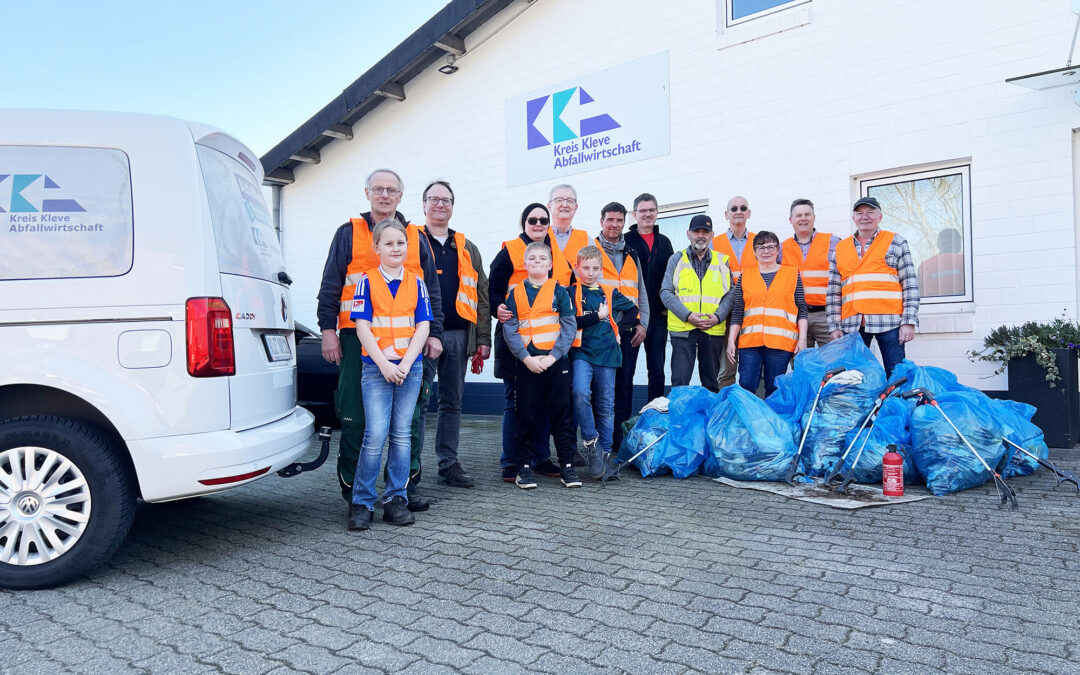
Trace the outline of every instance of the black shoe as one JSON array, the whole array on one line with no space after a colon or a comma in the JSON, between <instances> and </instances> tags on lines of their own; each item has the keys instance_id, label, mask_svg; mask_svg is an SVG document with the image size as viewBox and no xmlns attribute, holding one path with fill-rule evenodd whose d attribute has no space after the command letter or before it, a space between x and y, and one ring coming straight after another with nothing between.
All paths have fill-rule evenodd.
<instances>
[{"instance_id":1,"label":"black shoe","mask_svg":"<svg viewBox=\"0 0 1080 675\"><path fill-rule=\"evenodd\" d=\"M509 483L514 483L518 474L518 470L516 466L507 466L502 468L502 481Z\"/></svg>"},{"instance_id":2,"label":"black shoe","mask_svg":"<svg viewBox=\"0 0 1080 675\"><path fill-rule=\"evenodd\" d=\"M536 467L536 471L542 475L549 477L559 477L561 474L561 470L558 465L549 458Z\"/></svg>"},{"instance_id":3,"label":"black shoe","mask_svg":"<svg viewBox=\"0 0 1080 675\"><path fill-rule=\"evenodd\" d=\"M577 476L572 464L566 464L561 473L561 482L568 488L580 488L582 484L581 480Z\"/></svg>"},{"instance_id":4,"label":"black shoe","mask_svg":"<svg viewBox=\"0 0 1080 675\"><path fill-rule=\"evenodd\" d=\"M352 531L369 529L373 520L373 511L362 505L350 504L349 508L348 523L348 530Z\"/></svg>"},{"instance_id":5,"label":"black shoe","mask_svg":"<svg viewBox=\"0 0 1080 675\"><path fill-rule=\"evenodd\" d=\"M407 486L408 503L407 506L408 511L415 512L420 512L428 510L431 504L430 500L420 497L416 486L411 480Z\"/></svg>"},{"instance_id":6,"label":"black shoe","mask_svg":"<svg viewBox=\"0 0 1080 675\"><path fill-rule=\"evenodd\" d=\"M532 469L527 465L523 465L516 475L515 483L522 489L533 489L538 486L534 477Z\"/></svg>"},{"instance_id":7,"label":"black shoe","mask_svg":"<svg viewBox=\"0 0 1080 675\"><path fill-rule=\"evenodd\" d=\"M588 461L579 451L575 450L573 456L572 461L572 465L578 467L584 467L588 466Z\"/></svg>"},{"instance_id":8,"label":"black shoe","mask_svg":"<svg viewBox=\"0 0 1080 675\"><path fill-rule=\"evenodd\" d=\"M394 525L401 526L414 524L415 518L406 505L405 499L399 496L395 496L390 501L383 504L383 520L388 523Z\"/></svg>"},{"instance_id":9,"label":"black shoe","mask_svg":"<svg viewBox=\"0 0 1080 675\"><path fill-rule=\"evenodd\" d=\"M438 474L442 482L451 487L466 488L472 488L476 485L474 479L466 473L459 463L456 462L444 469L439 469Z\"/></svg>"}]
</instances>

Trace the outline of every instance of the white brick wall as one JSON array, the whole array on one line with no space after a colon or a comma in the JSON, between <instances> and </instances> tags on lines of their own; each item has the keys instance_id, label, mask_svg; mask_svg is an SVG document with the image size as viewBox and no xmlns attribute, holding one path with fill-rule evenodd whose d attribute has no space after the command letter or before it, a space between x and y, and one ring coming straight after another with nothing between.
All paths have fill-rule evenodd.
<instances>
[{"instance_id":1,"label":"white brick wall","mask_svg":"<svg viewBox=\"0 0 1080 675\"><path fill-rule=\"evenodd\" d=\"M907 351L914 360L955 370L964 383L987 389L1004 389L1005 377L991 377L989 364L971 364L963 355L997 324L1077 312L1076 257L1073 198L1072 129L1080 126L1080 114L1068 87L1036 92L1004 83L1005 78L1064 66L1074 21L1065 1L869 1L817 0L798 8L810 22L790 29L798 17L773 16L774 29L754 21L717 34L719 1L679 0L661 5L647 0L542 0L458 63L461 71L448 77L432 70L406 85L406 102L387 101L355 127L355 141L336 141L322 150L322 164L296 167L296 183L283 189L282 226L297 318L314 325L315 299L326 250L335 227L368 208L362 193L362 179L376 166L394 167L406 179L403 213L420 221L420 190L431 178L449 179L458 195L453 224L476 242L488 264L502 241L515 235L520 211L530 201L544 202L553 181L506 189L504 101L510 96L666 49L671 53L671 155L568 177L581 196L576 224L596 234L600 206L614 198L628 205L636 194L650 190L666 203L708 198L714 218L732 194L746 195L753 209L751 228L790 232L786 213L792 197L809 196L817 205L819 229L848 235L856 175L969 157L971 169L975 302L965 307L927 307L925 329L941 332L922 333ZM685 234L668 232L678 246ZM751 39L764 30L789 29ZM312 113L326 102L311 101ZM502 23L499 16L482 33Z\"/></svg>"}]
</instances>

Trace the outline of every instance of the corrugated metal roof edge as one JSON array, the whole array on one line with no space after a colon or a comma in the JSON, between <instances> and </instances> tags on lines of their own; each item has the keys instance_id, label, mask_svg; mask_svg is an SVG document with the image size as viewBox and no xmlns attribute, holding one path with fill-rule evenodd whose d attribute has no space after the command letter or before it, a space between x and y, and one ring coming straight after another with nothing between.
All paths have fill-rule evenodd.
<instances>
[{"instance_id":1,"label":"corrugated metal roof edge","mask_svg":"<svg viewBox=\"0 0 1080 675\"><path fill-rule=\"evenodd\" d=\"M271 185L292 183L292 167L299 163L293 157L305 150L315 150L331 140L322 133L337 124L355 124L367 111L354 115L364 104L382 96L375 92L384 86L393 83L403 85L421 72L408 73L409 69L426 59L431 60L432 52L445 53L435 44L439 39L451 34L463 39L512 2L512 0L453 0L315 114L260 158L265 174L264 184Z\"/></svg>"}]
</instances>

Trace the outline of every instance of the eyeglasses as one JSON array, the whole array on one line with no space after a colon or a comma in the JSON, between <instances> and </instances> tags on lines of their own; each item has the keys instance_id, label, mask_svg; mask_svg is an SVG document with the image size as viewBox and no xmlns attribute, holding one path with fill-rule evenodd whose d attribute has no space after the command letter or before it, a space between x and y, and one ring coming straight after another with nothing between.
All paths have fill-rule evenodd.
<instances>
[{"instance_id":1,"label":"eyeglasses","mask_svg":"<svg viewBox=\"0 0 1080 675\"><path fill-rule=\"evenodd\" d=\"M449 205L453 204L453 198L446 198L440 197L430 196L426 198L427 202L432 205Z\"/></svg>"},{"instance_id":2,"label":"eyeglasses","mask_svg":"<svg viewBox=\"0 0 1080 675\"><path fill-rule=\"evenodd\" d=\"M655 214L659 211L655 208L650 208L648 209L637 209L636 213L644 215Z\"/></svg>"},{"instance_id":3,"label":"eyeglasses","mask_svg":"<svg viewBox=\"0 0 1080 675\"><path fill-rule=\"evenodd\" d=\"M381 196L386 195L392 197L402 194L400 189L388 187L375 186L368 188L373 194Z\"/></svg>"},{"instance_id":4,"label":"eyeglasses","mask_svg":"<svg viewBox=\"0 0 1080 675\"><path fill-rule=\"evenodd\" d=\"M550 203L556 204L577 205L577 200L573 198L563 197L559 197L551 199Z\"/></svg>"},{"instance_id":5,"label":"eyeglasses","mask_svg":"<svg viewBox=\"0 0 1080 675\"><path fill-rule=\"evenodd\" d=\"M754 246L755 251L764 252L770 252L778 250L778 246L774 244L770 245Z\"/></svg>"},{"instance_id":6,"label":"eyeglasses","mask_svg":"<svg viewBox=\"0 0 1080 675\"><path fill-rule=\"evenodd\" d=\"M734 213L740 211L745 212L749 210L749 207L745 205L741 205L739 206L731 206L730 211Z\"/></svg>"},{"instance_id":7,"label":"eyeglasses","mask_svg":"<svg viewBox=\"0 0 1080 675\"><path fill-rule=\"evenodd\" d=\"M545 226L549 224L549 218L543 217L538 218L536 217L528 217L526 222L530 225L536 225L539 221L539 224Z\"/></svg>"}]
</instances>

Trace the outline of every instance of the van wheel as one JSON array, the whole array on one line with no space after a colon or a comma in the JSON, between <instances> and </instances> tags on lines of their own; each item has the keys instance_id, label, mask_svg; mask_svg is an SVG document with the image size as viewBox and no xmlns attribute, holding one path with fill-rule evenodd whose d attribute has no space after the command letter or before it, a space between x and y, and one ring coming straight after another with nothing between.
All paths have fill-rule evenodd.
<instances>
[{"instance_id":1,"label":"van wheel","mask_svg":"<svg viewBox=\"0 0 1080 675\"><path fill-rule=\"evenodd\" d=\"M97 428L73 419L51 416L31 416L0 422L0 587L20 589L50 587L70 581L103 563L120 545L130 528L134 514L135 500L123 465L112 442Z\"/></svg>"}]
</instances>

